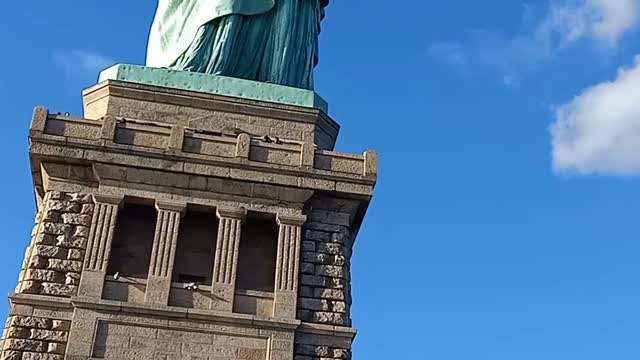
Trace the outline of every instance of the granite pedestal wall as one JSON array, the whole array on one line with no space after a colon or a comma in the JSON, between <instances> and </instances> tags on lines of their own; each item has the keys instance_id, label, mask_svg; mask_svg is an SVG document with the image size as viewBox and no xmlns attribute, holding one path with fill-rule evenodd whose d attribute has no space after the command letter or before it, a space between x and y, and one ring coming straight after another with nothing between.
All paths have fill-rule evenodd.
<instances>
[{"instance_id":1,"label":"granite pedestal wall","mask_svg":"<svg viewBox=\"0 0 640 360\"><path fill-rule=\"evenodd\" d=\"M2 341L2 359L257 359L276 360L351 359L351 345L356 333L351 324L350 262L353 244L370 201L377 176L377 153L347 154L332 152L339 126L323 112L314 109L109 80L85 92L85 119L56 115L41 107L35 110L30 133L30 157L38 208L35 226L16 291L10 295L11 310ZM182 219L191 211L207 212L216 222L217 237L210 239L212 269L206 280L183 279L176 274L180 238ZM275 227L273 269L272 284L263 289L243 289L237 277L244 233L257 219ZM143 274L127 276L127 269L110 270L116 262L115 241L120 240L124 209L132 203L152 209L155 220Z\"/></svg>"}]
</instances>

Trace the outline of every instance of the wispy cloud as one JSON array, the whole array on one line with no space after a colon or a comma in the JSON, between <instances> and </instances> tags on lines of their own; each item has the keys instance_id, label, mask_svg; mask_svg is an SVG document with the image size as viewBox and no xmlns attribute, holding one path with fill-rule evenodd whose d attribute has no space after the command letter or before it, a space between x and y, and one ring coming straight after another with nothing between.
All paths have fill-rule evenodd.
<instances>
[{"instance_id":1,"label":"wispy cloud","mask_svg":"<svg viewBox=\"0 0 640 360\"><path fill-rule=\"evenodd\" d=\"M53 59L57 66L61 68L70 76L74 77L97 76L98 72L115 63L113 60L100 54L84 50L74 49L73 50L63 51L59 51L53 54Z\"/></svg>"},{"instance_id":2,"label":"wispy cloud","mask_svg":"<svg viewBox=\"0 0 640 360\"><path fill-rule=\"evenodd\" d=\"M632 66L619 69L617 78L613 81L602 83L584 90L570 102L561 106L556 109L555 122L552 127L552 138L554 167L556 171L586 174L640 175L640 103L637 98L640 93L640 55Z\"/></svg>"},{"instance_id":3,"label":"wispy cloud","mask_svg":"<svg viewBox=\"0 0 640 360\"><path fill-rule=\"evenodd\" d=\"M430 51L432 55L450 65L464 71L479 69L489 71L504 81L505 85L517 84L520 76L536 69L541 65L557 56L564 48L580 41L588 40L609 48L615 48L621 37L636 26L640 20L639 16L640 0L550 0L544 14L535 21L529 22L520 33L513 35L494 30L480 29L467 30L465 38L462 42L442 42L431 44ZM524 19L532 16L531 7L525 7Z\"/></svg>"}]
</instances>

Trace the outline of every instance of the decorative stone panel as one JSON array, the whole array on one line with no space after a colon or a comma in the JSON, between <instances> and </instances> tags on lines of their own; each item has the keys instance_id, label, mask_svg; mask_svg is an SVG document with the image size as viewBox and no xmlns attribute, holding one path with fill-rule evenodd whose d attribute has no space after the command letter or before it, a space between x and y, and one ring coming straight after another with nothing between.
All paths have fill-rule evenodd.
<instances>
[{"instance_id":1,"label":"decorative stone panel","mask_svg":"<svg viewBox=\"0 0 640 360\"><path fill-rule=\"evenodd\" d=\"M16 293L23 293L67 297L76 296L80 279L94 206L90 195L74 193L47 192L36 216L36 224L33 231L31 244L27 249Z\"/></svg>"},{"instance_id":2,"label":"decorative stone panel","mask_svg":"<svg viewBox=\"0 0 640 360\"><path fill-rule=\"evenodd\" d=\"M3 344L1 360L63 360L67 343L71 322L64 320L56 320L52 319L26 316L11 316L8 320L3 336Z\"/></svg>"}]
</instances>

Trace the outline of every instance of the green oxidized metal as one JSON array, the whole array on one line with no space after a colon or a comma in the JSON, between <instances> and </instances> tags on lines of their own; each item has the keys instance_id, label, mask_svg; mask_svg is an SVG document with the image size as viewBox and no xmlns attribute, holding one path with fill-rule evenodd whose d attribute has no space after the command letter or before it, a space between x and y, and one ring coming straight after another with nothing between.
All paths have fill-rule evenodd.
<instances>
[{"instance_id":1,"label":"green oxidized metal","mask_svg":"<svg viewBox=\"0 0 640 360\"><path fill-rule=\"evenodd\" d=\"M307 89L313 89L313 70L318 60L318 38L321 23L328 0L160 0L150 37L147 58L147 66L228 76Z\"/></svg>"},{"instance_id":2,"label":"green oxidized metal","mask_svg":"<svg viewBox=\"0 0 640 360\"><path fill-rule=\"evenodd\" d=\"M180 71L135 65L118 64L100 73L100 82L108 80L117 80L143 84L195 91L212 94L236 97L318 109L328 113L328 103L313 91L286 86L255 81L229 77L185 71Z\"/></svg>"}]
</instances>

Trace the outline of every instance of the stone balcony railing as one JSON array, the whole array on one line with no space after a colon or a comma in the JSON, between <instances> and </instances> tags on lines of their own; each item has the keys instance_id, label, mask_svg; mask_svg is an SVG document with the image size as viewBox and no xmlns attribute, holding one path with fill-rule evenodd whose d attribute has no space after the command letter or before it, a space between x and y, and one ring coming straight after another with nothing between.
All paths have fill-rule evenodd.
<instances>
[{"instance_id":1,"label":"stone balcony railing","mask_svg":"<svg viewBox=\"0 0 640 360\"><path fill-rule=\"evenodd\" d=\"M362 195L371 195L377 176L377 154L373 151L366 151L363 155L347 154L324 150L318 150L314 143L268 137L258 138L245 133L231 134L203 131L178 125L151 121L131 120L108 116L99 120L80 119L62 115L49 114L46 108L36 108L30 132L31 141L43 143L63 143L81 148L109 148L123 153L142 152L148 155L181 157L184 161L221 163L232 166L236 164L244 169L253 167L258 171L267 169L281 173L299 174L306 184L301 186L320 190L344 192ZM241 178L237 180L256 180L252 178Z\"/></svg>"}]
</instances>

